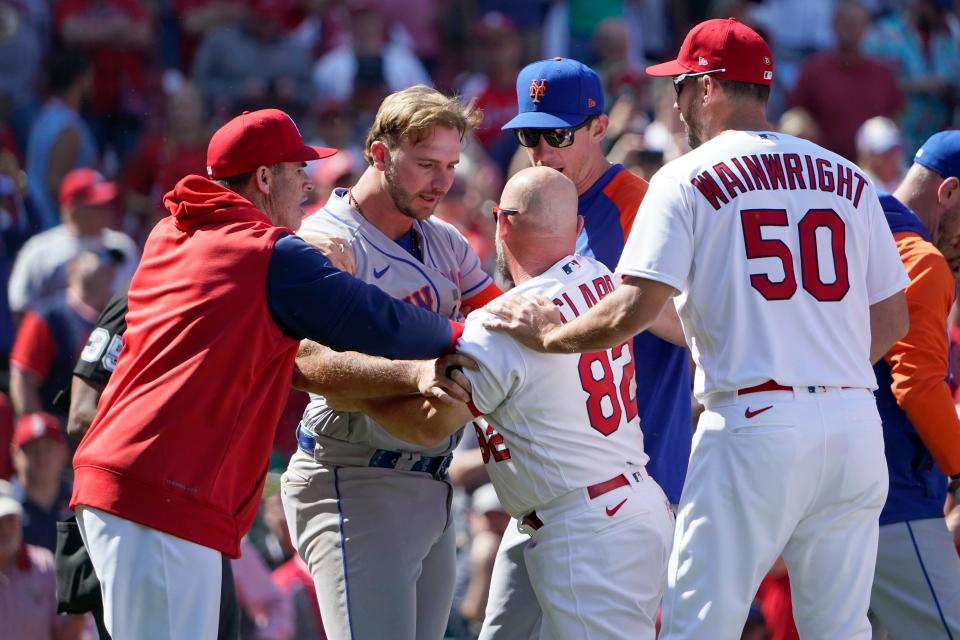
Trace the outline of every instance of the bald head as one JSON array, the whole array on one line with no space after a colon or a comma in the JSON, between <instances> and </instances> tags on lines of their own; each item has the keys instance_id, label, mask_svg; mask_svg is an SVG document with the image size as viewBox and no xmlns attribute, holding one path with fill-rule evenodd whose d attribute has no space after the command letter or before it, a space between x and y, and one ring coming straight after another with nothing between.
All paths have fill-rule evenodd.
<instances>
[{"instance_id":1,"label":"bald head","mask_svg":"<svg viewBox=\"0 0 960 640\"><path fill-rule=\"evenodd\" d=\"M557 170L543 166L526 168L514 175L505 185L500 201L500 210L516 210L516 213L501 214L498 225L498 253L503 267L507 268L515 281L539 275L557 261L573 253L581 224L578 214L578 194L573 182Z\"/></svg>"}]
</instances>

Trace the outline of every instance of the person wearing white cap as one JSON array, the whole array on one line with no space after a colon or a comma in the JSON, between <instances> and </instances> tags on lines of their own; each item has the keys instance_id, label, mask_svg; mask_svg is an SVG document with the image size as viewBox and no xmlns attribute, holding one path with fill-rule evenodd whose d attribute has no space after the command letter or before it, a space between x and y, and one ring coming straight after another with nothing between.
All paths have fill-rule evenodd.
<instances>
[{"instance_id":1,"label":"person wearing white cap","mask_svg":"<svg viewBox=\"0 0 960 640\"><path fill-rule=\"evenodd\" d=\"M903 162L904 158L903 139L899 128L893 120L880 116L868 119L860 126L856 134L857 163L874 182L879 191L890 192L897 188L904 173Z\"/></svg>"},{"instance_id":2,"label":"person wearing white cap","mask_svg":"<svg viewBox=\"0 0 960 640\"><path fill-rule=\"evenodd\" d=\"M0 635L4 638L38 640L74 640L80 638L86 621L80 616L58 616L52 551L23 543L22 534L22 506L15 497L13 488L7 480L0 480L0 626Z\"/></svg>"}]
</instances>

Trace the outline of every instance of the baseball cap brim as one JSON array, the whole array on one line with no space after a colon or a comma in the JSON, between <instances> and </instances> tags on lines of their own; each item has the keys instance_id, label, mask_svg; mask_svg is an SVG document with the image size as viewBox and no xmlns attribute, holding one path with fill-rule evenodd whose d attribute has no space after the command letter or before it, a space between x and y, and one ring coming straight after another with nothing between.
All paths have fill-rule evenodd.
<instances>
[{"instance_id":1,"label":"baseball cap brim","mask_svg":"<svg viewBox=\"0 0 960 640\"><path fill-rule=\"evenodd\" d=\"M330 148L315 146L304 145L304 147L287 160L287 162L308 161L320 159L332 156L339 151L334 148Z\"/></svg>"},{"instance_id":2,"label":"baseball cap brim","mask_svg":"<svg viewBox=\"0 0 960 640\"><path fill-rule=\"evenodd\" d=\"M563 113L549 113L534 111L520 113L500 128L506 130L525 128L548 129L554 129L572 127L581 124L590 116L582 113L575 114Z\"/></svg>"},{"instance_id":3,"label":"baseball cap brim","mask_svg":"<svg viewBox=\"0 0 960 640\"><path fill-rule=\"evenodd\" d=\"M682 66L677 59L646 67L646 73L651 76L670 77L681 75L692 71Z\"/></svg>"}]
</instances>

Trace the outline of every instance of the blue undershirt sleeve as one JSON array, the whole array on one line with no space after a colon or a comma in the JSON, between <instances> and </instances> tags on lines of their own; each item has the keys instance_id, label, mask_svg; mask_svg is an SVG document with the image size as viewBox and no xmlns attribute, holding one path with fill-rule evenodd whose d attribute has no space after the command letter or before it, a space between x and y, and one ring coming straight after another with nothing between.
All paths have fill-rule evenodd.
<instances>
[{"instance_id":1,"label":"blue undershirt sleeve","mask_svg":"<svg viewBox=\"0 0 960 640\"><path fill-rule=\"evenodd\" d=\"M298 340L308 338L338 351L353 351L396 359L432 358L447 353L462 332L462 326L440 315L396 299L377 288L333 267L321 253L297 236L285 234L275 244L269 265L266 290L268 307L274 319L285 334Z\"/></svg>"}]
</instances>

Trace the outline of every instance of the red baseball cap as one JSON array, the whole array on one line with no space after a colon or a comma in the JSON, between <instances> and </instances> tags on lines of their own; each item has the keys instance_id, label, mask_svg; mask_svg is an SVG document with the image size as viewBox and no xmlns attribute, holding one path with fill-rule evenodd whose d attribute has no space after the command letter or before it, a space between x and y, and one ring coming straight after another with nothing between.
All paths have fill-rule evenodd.
<instances>
[{"instance_id":1,"label":"red baseball cap","mask_svg":"<svg viewBox=\"0 0 960 640\"><path fill-rule=\"evenodd\" d=\"M733 18L707 20L697 25L689 31L675 60L647 67L647 74L655 76L678 76L684 74L717 71L712 74L721 79L769 86L773 78L773 61L771 52L767 44L757 32Z\"/></svg>"},{"instance_id":2,"label":"red baseball cap","mask_svg":"<svg viewBox=\"0 0 960 640\"><path fill-rule=\"evenodd\" d=\"M309 161L328 157L337 153L336 149L306 145L297 127L289 115L279 109L266 109L252 112L244 112L227 123L213 134L207 149L207 173L210 178L219 179L240 175L254 170L259 166L288 162Z\"/></svg>"},{"instance_id":3,"label":"red baseball cap","mask_svg":"<svg viewBox=\"0 0 960 640\"><path fill-rule=\"evenodd\" d=\"M87 205L100 205L110 203L118 196L119 192L117 184L109 181L100 173L90 168L79 168L71 171L65 175L60 185L59 198L61 205L72 203Z\"/></svg>"},{"instance_id":4,"label":"red baseball cap","mask_svg":"<svg viewBox=\"0 0 960 640\"><path fill-rule=\"evenodd\" d=\"M34 440L45 437L60 442L64 442L59 420L51 414L44 412L35 412L21 417L16 425L12 442L16 446L20 447Z\"/></svg>"}]
</instances>

